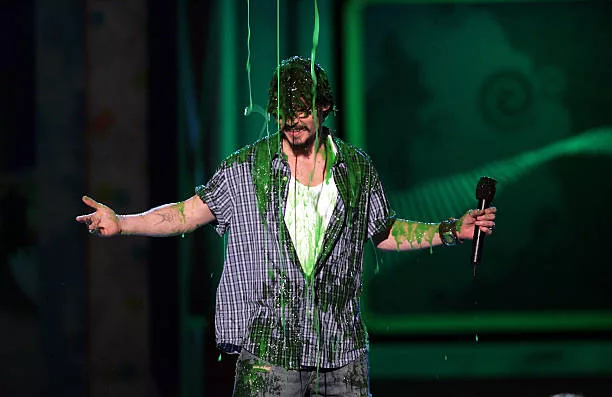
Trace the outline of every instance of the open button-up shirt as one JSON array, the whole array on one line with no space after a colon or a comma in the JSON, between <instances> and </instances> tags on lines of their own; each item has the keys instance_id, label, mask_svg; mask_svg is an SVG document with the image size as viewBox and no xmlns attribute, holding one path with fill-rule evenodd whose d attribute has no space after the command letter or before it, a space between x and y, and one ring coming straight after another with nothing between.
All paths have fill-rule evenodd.
<instances>
[{"instance_id":1,"label":"open button-up shirt","mask_svg":"<svg viewBox=\"0 0 612 397\"><path fill-rule=\"evenodd\" d=\"M333 137L337 152L331 170L338 189L338 198L311 277L305 277L283 218L291 170L280 149L280 139L278 134L262 139L236 152L227 158L207 184L196 187L196 192L216 216L215 228L218 234L228 236L224 268L217 291L215 325L217 345L225 351L236 352L243 348L271 364L293 369L309 367L338 368L360 357L367 347L367 334L360 313L359 300L361 295L364 245L371 237L391 226L394 219L378 176L368 156L360 150Z\"/></svg>"}]
</instances>

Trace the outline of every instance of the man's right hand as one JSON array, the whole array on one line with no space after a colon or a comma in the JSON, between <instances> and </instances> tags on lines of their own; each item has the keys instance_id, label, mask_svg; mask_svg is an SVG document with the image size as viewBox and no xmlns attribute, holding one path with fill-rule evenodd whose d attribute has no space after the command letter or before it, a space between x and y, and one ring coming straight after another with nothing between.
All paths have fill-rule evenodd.
<instances>
[{"instance_id":1,"label":"man's right hand","mask_svg":"<svg viewBox=\"0 0 612 397\"><path fill-rule=\"evenodd\" d=\"M117 235L121 233L120 220L113 210L105 205L97 202L88 196L83 196L82 201L88 206L94 209L95 212L85 215L77 216L76 221L86 225L90 234L106 237Z\"/></svg>"}]
</instances>

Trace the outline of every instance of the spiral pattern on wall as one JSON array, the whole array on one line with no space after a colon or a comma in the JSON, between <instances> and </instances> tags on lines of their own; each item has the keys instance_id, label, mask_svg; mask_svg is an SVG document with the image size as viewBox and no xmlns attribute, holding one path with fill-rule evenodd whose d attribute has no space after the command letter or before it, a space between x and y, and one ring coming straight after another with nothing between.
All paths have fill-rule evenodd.
<instances>
[{"instance_id":1,"label":"spiral pattern on wall","mask_svg":"<svg viewBox=\"0 0 612 397\"><path fill-rule=\"evenodd\" d=\"M516 70L502 70L488 76L482 84L479 95L479 107L486 122L491 126L497 129L505 130L519 127L527 125L533 119L535 103L534 94L534 85L530 77L522 71Z\"/></svg>"}]
</instances>

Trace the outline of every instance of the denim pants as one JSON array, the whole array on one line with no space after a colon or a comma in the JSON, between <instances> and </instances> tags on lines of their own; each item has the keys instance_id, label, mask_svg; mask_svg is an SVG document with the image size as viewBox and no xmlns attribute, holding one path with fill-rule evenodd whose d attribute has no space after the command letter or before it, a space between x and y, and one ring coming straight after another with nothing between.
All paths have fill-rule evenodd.
<instances>
[{"instance_id":1,"label":"denim pants","mask_svg":"<svg viewBox=\"0 0 612 397\"><path fill-rule=\"evenodd\" d=\"M367 354L343 367L332 369L319 369L313 368L298 370L288 370L282 367L272 365L264 361L247 351L242 350L237 361L233 397L269 397L273 396L292 397L372 397L369 393L369 379Z\"/></svg>"}]
</instances>

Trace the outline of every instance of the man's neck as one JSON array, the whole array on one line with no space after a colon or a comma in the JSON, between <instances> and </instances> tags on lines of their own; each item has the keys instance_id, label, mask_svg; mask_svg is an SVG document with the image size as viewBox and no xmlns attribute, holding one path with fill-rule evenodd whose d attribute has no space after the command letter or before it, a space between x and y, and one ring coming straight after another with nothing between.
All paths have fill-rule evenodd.
<instances>
[{"instance_id":1,"label":"man's neck","mask_svg":"<svg viewBox=\"0 0 612 397\"><path fill-rule=\"evenodd\" d=\"M309 150L296 152L286 140L283 143L283 150L287 156L292 175L296 179L304 185L311 186L316 186L322 183L325 176L326 162L327 155L326 150L326 141L329 134L322 134L310 148ZM314 146L319 147L315 154Z\"/></svg>"}]
</instances>

